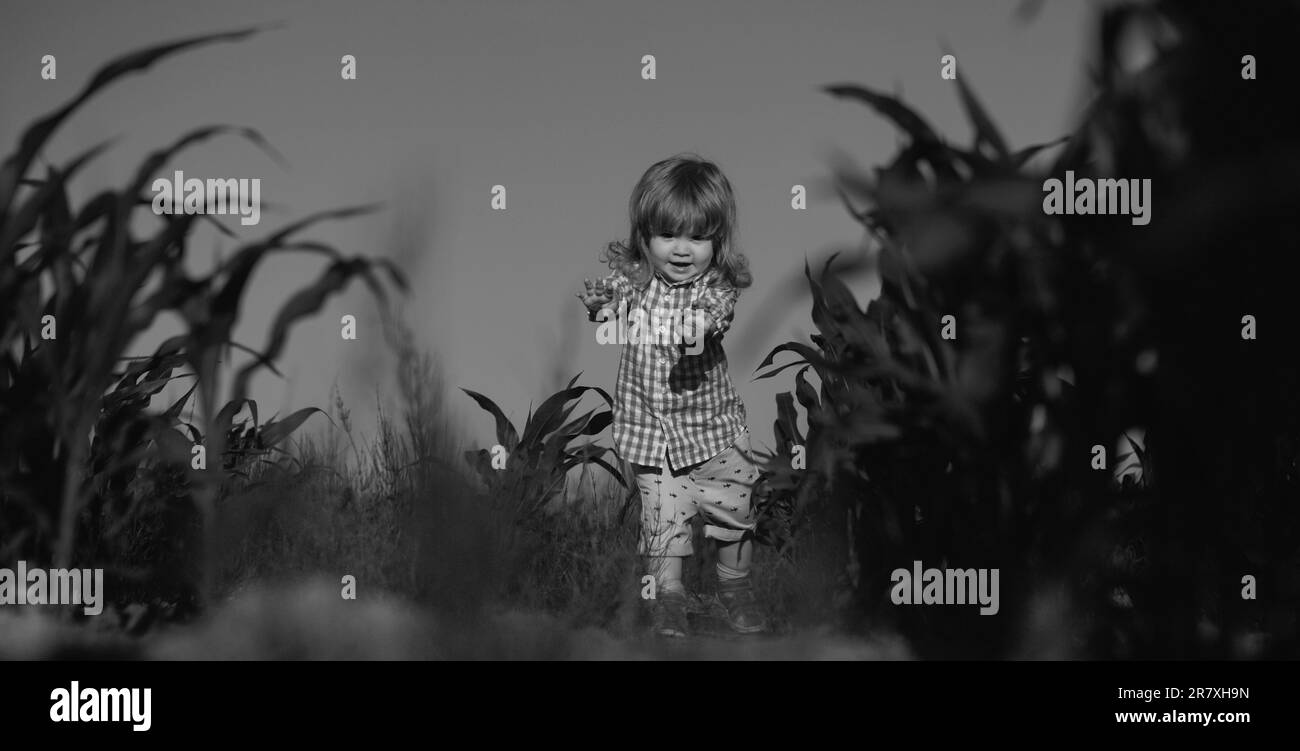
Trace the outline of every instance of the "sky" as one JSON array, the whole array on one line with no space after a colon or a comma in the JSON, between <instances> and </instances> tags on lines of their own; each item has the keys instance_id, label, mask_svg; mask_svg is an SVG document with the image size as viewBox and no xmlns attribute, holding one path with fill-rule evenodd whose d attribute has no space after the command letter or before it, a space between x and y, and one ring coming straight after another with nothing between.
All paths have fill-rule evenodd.
<instances>
[{"instance_id":1,"label":"sky","mask_svg":"<svg viewBox=\"0 0 1300 751\"><path fill-rule=\"evenodd\" d=\"M694 152L720 166L736 191L739 247L749 258L755 283L741 295L723 344L759 450L771 447L776 393L793 389L794 369L766 381L751 378L768 351L787 340L809 341L811 299L777 294L835 249L859 254L864 233L836 200L812 197L803 212L790 208L791 188L828 178L830 149L846 150L864 167L888 162L901 141L888 122L859 105L821 92L828 83L855 83L899 93L944 135L964 145L971 137L952 82L939 76L944 43L1014 148L1063 136L1079 110L1089 3L1049 3L1027 24L1015 17L1020 1L737 0L575 1L339 2L23 2L0 0L0 147L9 153L27 124L73 97L101 64L131 50L200 34L253 27L264 29L244 41L209 45L168 59L103 91L62 128L42 155L56 164L109 137L114 145L82 173L70 192L75 205L106 186L120 186L146 154L197 126L225 123L255 127L287 161L283 166L235 136L183 151L160 176L260 178L263 210L257 227L224 222L246 243L319 210L382 202L374 214L323 224L303 236L332 244L346 254L395 259L412 282L401 309L418 346L436 357L466 447L493 445L492 419L458 389L469 388L493 398L520 428L528 411L581 370L580 384L615 389L618 348L600 345L574 292L608 270L596 257L607 242L628 236L627 202L635 182L649 165L680 152ZM309 406L328 408L336 386L360 432L373 435L376 404L397 405L392 356L379 333L377 306L360 284L294 328L278 364L284 379L265 373L252 383L262 416ZM273 316L290 293L319 276L325 263L311 255L287 254L265 261L248 292L234 339L260 350ZM194 273L231 254L236 244L205 228L196 235ZM131 354L146 354L181 327L165 319L133 344ZM875 277L866 272L847 280L863 306L879 292ZM340 318L358 316L358 340L340 338ZM357 58L356 81L339 75L344 54ZM57 79L40 78L43 55L57 58ZM642 80L642 56L655 55L657 79ZM506 187L506 210L491 209L493 185ZM318 415L307 429L327 427Z\"/></svg>"}]
</instances>

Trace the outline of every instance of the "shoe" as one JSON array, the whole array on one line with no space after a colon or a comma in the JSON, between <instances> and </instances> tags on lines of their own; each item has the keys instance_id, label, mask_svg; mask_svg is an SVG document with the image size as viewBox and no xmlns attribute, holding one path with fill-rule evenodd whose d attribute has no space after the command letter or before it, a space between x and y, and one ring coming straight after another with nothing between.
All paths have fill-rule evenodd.
<instances>
[{"instance_id":1,"label":"shoe","mask_svg":"<svg viewBox=\"0 0 1300 751\"><path fill-rule=\"evenodd\" d=\"M767 627L766 620L757 602L750 577L746 576L740 579L730 580L718 580L716 599L726 612L725 619L730 627L736 632L746 634L764 632Z\"/></svg>"},{"instance_id":2,"label":"shoe","mask_svg":"<svg viewBox=\"0 0 1300 751\"><path fill-rule=\"evenodd\" d=\"M686 611L688 615L702 615L707 617L726 618L725 610L714 596L697 593L687 595Z\"/></svg>"},{"instance_id":3,"label":"shoe","mask_svg":"<svg viewBox=\"0 0 1300 751\"><path fill-rule=\"evenodd\" d=\"M654 632L661 637L679 638L688 636L688 624L687 617L688 597L684 593L675 591L661 591L654 600L652 606L652 624Z\"/></svg>"}]
</instances>

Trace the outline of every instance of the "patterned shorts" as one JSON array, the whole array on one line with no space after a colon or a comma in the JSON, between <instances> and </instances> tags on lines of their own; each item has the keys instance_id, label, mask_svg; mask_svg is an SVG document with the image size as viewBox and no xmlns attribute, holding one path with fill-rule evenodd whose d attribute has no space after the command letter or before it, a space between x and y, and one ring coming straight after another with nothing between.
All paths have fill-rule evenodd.
<instances>
[{"instance_id":1,"label":"patterned shorts","mask_svg":"<svg viewBox=\"0 0 1300 751\"><path fill-rule=\"evenodd\" d=\"M673 471L665 455L662 467L635 464L634 468L641 497L641 518L642 532L638 548L639 554L654 556L688 556L694 553L690 523L697 512L705 515L705 536L723 541L737 541L756 526L750 499L759 474L750 443L750 432L746 427L732 445L713 457L696 465Z\"/></svg>"}]
</instances>

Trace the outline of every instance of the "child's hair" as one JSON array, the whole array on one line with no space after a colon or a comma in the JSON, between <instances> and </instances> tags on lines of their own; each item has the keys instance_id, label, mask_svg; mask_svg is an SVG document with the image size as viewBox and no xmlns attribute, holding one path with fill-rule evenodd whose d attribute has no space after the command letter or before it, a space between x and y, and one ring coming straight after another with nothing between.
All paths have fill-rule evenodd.
<instances>
[{"instance_id":1,"label":"child's hair","mask_svg":"<svg viewBox=\"0 0 1300 751\"><path fill-rule=\"evenodd\" d=\"M648 260L649 240L654 233L666 231L677 235L688 229L691 234L706 236L713 240L713 264L721 273L721 285L741 289L753 285L746 257L736 247L736 207L731 184L716 165L693 154L680 154L659 162L647 169L634 188L629 202L630 236L627 241L611 241L600 256L600 260L607 261L611 269L622 272L636 288L643 289L649 282L653 272Z\"/></svg>"}]
</instances>

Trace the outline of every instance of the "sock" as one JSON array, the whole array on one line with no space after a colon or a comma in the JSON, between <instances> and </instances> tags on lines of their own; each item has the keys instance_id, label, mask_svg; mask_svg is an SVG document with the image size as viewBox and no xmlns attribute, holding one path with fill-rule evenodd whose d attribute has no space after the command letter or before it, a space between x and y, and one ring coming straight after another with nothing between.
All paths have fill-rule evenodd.
<instances>
[{"instance_id":1,"label":"sock","mask_svg":"<svg viewBox=\"0 0 1300 751\"><path fill-rule=\"evenodd\" d=\"M746 578L750 574L749 570L740 570L732 568L720 562L716 564L717 577L721 581L728 581Z\"/></svg>"}]
</instances>

